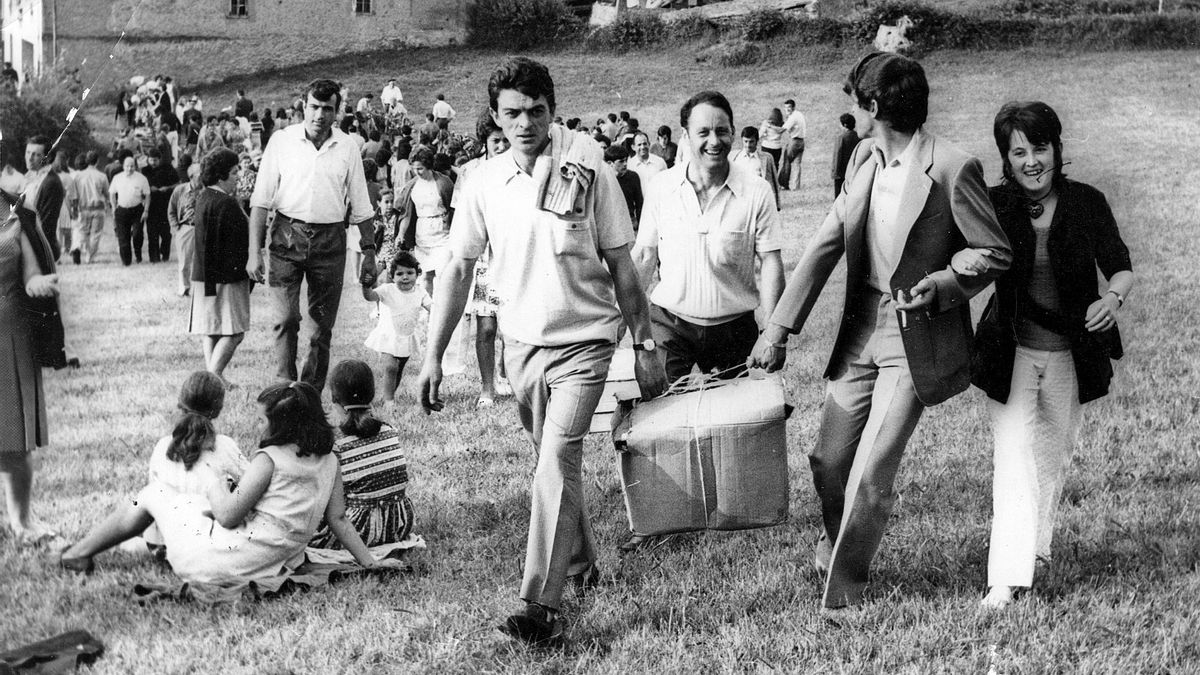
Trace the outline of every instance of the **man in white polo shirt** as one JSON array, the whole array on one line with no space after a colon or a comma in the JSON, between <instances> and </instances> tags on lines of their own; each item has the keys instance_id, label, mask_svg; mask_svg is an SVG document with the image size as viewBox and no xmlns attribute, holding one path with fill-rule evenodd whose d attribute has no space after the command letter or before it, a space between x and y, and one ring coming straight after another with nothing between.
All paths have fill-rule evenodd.
<instances>
[{"instance_id":1,"label":"man in white polo shirt","mask_svg":"<svg viewBox=\"0 0 1200 675\"><path fill-rule=\"evenodd\" d=\"M761 310L765 320L773 310L784 286L780 233L777 223L775 198L769 184L742 163L730 163L729 156L734 136L733 117L729 101L718 92L704 91L690 98L681 108L681 123L686 130L681 142L689 144L694 160L656 175L647 191L634 254L643 281L648 282L657 267L661 280L650 297L654 339L663 357L668 378L671 382L688 374L696 364L704 372L718 371L730 377L740 373L760 332L754 311ZM761 263L761 285L756 281L755 262Z\"/></svg>"},{"instance_id":2,"label":"man in white polo shirt","mask_svg":"<svg viewBox=\"0 0 1200 675\"><path fill-rule=\"evenodd\" d=\"M489 268L499 304L497 321L505 340L505 358L522 423L538 451L521 596L527 607L507 620L500 630L532 644L560 641L563 630L558 615L567 578L586 588L599 580L592 533L585 508L581 473L582 441L600 397L623 320L636 344L635 374L644 397L658 396L666 387L665 375L654 351L647 304L629 253L634 234L620 188L597 143L551 123L555 109L554 84L545 66L522 56L505 60L490 77L488 92L493 118L511 144L510 150L480 164L465 185L450 233L451 258L439 276L429 347L420 378L422 403L427 411L440 410L441 360L454 326L462 315L476 259L491 247Z\"/></svg>"},{"instance_id":3,"label":"man in white polo shirt","mask_svg":"<svg viewBox=\"0 0 1200 675\"><path fill-rule=\"evenodd\" d=\"M796 109L794 100L789 99L784 102L784 111L785 119L783 127L790 140L785 147L779 169L778 180L781 189L792 190L799 190L800 186L802 157L805 149L806 123L805 117L800 111Z\"/></svg>"},{"instance_id":4,"label":"man in white polo shirt","mask_svg":"<svg viewBox=\"0 0 1200 675\"><path fill-rule=\"evenodd\" d=\"M632 150L633 156L627 161L627 169L636 172L640 178L643 194L646 191L653 177L667 169L665 160L650 152L651 145L647 135L639 131L633 136Z\"/></svg>"},{"instance_id":5,"label":"man in white polo shirt","mask_svg":"<svg viewBox=\"0 0 1200 675\"><path fill-rule=\"evenodd\" d=\"M319 392L324 386L328 369L331 336L339 308L346 258L347 219L361 233L363 258L360 277L364 283L373 282L375 275L374 216L357 144L333 125L342 102L339 84L325 78L311 82L305 93L304 123L288 127L276 133L264 152L251 200L250 237L247 272L252 280L263 281L263 249L269 210L275 213L269 240L270 258L268 280L276 310L274 328L278 378L311 383ZM298 377L296 365L300 321L299 300L301 283L308 281L308 313L315 323L309 351Z\"/></svg>"}]
</instances>

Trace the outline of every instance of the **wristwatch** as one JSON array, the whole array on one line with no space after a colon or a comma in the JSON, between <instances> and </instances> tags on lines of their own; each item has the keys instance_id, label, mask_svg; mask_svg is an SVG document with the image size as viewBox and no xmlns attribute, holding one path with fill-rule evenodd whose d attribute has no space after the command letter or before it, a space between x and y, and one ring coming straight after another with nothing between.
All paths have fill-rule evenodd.
<instances>
[{"instance_id":1,"label":"wristwatch","mask_svg":"<svg viewBox=\"0 0 1200 675\"><path fill-rule=\"evenodd\" d=\"M633 350L638 351L644 351L651 352L655 351L657 346L654 340L649 338L640 342L635 342L633 345Z\"/></svg>"},{"instance_id":2,"label":"wristwatch","mask_svg":"<svg viewBox=\"0 0 1200 675\"><path fill-rule=\"evenodd\" d=\"M1118 308L1122 307L1124 302L1124 296L1117 291L1113 289L1109 289L1106 294L1111 294L1115 296L1118 301Z\"/></svg>"}]
</instances>

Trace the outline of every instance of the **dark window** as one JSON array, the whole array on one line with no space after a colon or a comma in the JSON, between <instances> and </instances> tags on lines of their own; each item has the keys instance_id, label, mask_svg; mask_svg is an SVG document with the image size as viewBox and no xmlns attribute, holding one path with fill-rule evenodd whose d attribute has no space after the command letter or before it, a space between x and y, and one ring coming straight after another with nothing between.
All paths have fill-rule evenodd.
<instances>
[{"instance_id":1,"label":"dark window","mask_svg":"<svg viewBox=\"0 0 1200 675\"><path fill-rule=\"evenodd\" d=\"M354 0L355 4L355 14L372 14L372 0Z\"/></svg>"},{"instance_id":2,"label":"dark window","mask_svg":"<svg viewBox=\"0 0 1200 675\"><path fill-rule=\"evenodd\" d=\"M248 8L249 0L230 0L229 11L229 16L240 17L244 17L248 16Z\"/></svg>"}]
</instances>

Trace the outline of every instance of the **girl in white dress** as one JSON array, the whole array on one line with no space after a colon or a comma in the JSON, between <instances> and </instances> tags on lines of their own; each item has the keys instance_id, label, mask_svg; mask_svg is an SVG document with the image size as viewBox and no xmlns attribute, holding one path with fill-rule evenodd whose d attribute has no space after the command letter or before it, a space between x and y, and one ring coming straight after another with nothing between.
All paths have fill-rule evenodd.
<instances>
[{"instance_id":1,"label":"girl in white dress","mask_svg":"<svg viewBox=\"0 0 1200 675\"><path fill-rule=\"evenodd\" d=\"M320 402L320 394L310 384L294 382L270 386L257 397L265 424L264 436L240 481L211 480L204 495L184 494L159 481L142 488L134 502L117 511L62 554L60 565L67 570L91 572L93 556L134 536L156 522L167 547L167 559L177 575L187 582L229 585L287 573L303 562L304 549L324 518L330 530L361 566L370 567L378 565L345 515L344 493L338 459L332 452L335 437Z\"/></svg>"},{"instance_id":2,"label":"girl in white dress","mask_svg":"<svg viewBox=\"0 0 1200 675\"><path fill-rule=\"evenodd\" d=\"M430 309L430 297L416 284L421 272L420 264L411 252L399 251L393 257L389 265L390 277L377 287L363 285L363 297L368 301L378 303L378 323L363 344L379 353L384 372L383 393L385 402L394 400L405 365L415 349L415 337L420 311Z\"/></svg>"}]
</instances>

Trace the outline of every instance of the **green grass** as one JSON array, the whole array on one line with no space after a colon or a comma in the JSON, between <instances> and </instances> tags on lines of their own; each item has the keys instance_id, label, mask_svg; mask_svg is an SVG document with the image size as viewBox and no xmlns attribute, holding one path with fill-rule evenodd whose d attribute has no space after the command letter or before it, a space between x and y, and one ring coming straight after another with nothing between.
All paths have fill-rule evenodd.
<instances>
[{"instance_id":1,"label":"green grass","mask_svg":"<svg viewBox=\"0 0 1200 675\"><path fill-rule=\"evenodd\" d=\"M53 550L22 550L0 540L0 647L20 644L76 627L89 628L109 646L96 672L606 672L1071 673L1196 673L1200 652L1197 431L1200 327L1194 255L1200 192L1199 145L1191 94L1200 57L1196 52L1058 53L1022 51L990 54L938 53L924 61L934 88L929 128L983 158L989 178L1000 175L989 127L999 104L1011 98L1043 98L1064 118L1069 173L1107 193L1133 255L1139 282L1121 317L1128 355L1119 365L1113 395L1087 408L1058 523L1054 567L1036 594L999 616L980 614L990 516L990 438L981 396L974 390L928 412L911 442L898 482L901 498L874 568L870 603L835 623L818 615L820 583L808 564L819 515L804 454L813 444L823 387L819 375L829 352L843 285L838 272L789 356L788 379L797 408L788 424L793 516L787 525L752 532L692 534L670 548L620 562L612 549L627 531L613 449L600 437L586 443L585 484L607 582L585 601L568 596L571 643L562 652L540 653L512 644L492 627L517 605L533 460L510 403L476 414L472 381L454 379L447 412L426 418L411 403L398 420L408 438L418 529L430 542L416 575L388 582L358 581L278 600L216 609L169 603L140 608L128 596L133 581L167 578L145 559L118 552L99 557L100 573L86 580L58 573ZM38 453L36 509L70 541L141 486L153 441L168 431L178 382L200 363L198 342L183 334L186 304L173 296L173 266L117 267L110 234L102 264L62 270L71 339L86 364L83 370L46 375L53 444ZM647 127L673 123L680 100L700 88L719 88L733 100L738 124L756 124L781 99L794 96L809 119L803 192L784 194L785 260L793 264L829 204L828 163L850 55L811 52L784 67L719 70L695 64L687 52L649 52L615 56L544 55L557 80L560 114L593 119L601 112L626 108ZM431 50L366 61L347 60L205 91L212 106L246 83L255 102L282 101L319 73L346 77L355 90L397 73L411 106L444 91L466 120L484 101L484 82L496 54ZM253 296L253 326L228 375L244 386L233 393L218 426L248 449L255 445L252 396L270 379L271 340L263 293ZM348 289L335 338L335 358L367 357L368 307Z\"/></svg>"}]
</instances>

